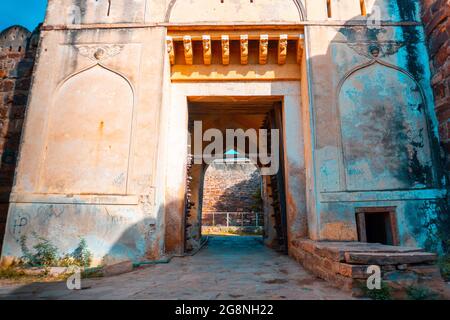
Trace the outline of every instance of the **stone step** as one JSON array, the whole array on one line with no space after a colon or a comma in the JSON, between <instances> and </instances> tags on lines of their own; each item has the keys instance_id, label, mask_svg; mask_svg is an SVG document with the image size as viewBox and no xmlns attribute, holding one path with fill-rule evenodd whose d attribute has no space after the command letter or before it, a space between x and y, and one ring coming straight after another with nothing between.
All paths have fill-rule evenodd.
<instances>
[{"instance_id":1,"label":"stone step","mask_svg":"<svg viewBox=\"0 0 450 320\"><path fill-rule=\"evenodd\" d=\"M390 265L413 264L419 264L434 263L437 259L437 255L433 253L419 252L399 252L395 253L363 252L345 252L345 262L350 264L367 265Z\"/></svg>"},{"instance_id":2,"label":"stone step","mask_svg":"<svg viewBox=\"0 0 450 320\"><path fill-rule=\"evenodd\" d=\"M316 241L305 239L297 239L292 242L293 246L321 257L330 259L334 261L342 262L346 262L345 253L365 253L370 254L375 253L384 254L391 253L389 254L406 253L421 253L425 251L422 248L394 246L380 244L356 242L340 242Z\"/></svg>"},{"instance_id":3,"label":"stone step","mask_svg":"<svg viewBox=\"0 0 450 320\"><path fill-rule=\"evenodd\" d=\"M366 279L374 273L367 273L369 265L376 265L380 267L382 279L392 290L394 296L403 299L408 297L407 291L410 286L419 284L431 289L441 298L448 299L450 294L442 279L439 268L436 264L437 255L433 253L428 253L419 248L388 246L384 245L353 242L336 242L316 241L297 239L291 242L290 254L308 270L320 278L325 280L335 287L351 291L353 296L364 296L365 292L361 289L366 285Z\"/></svg>"}]
</instances>

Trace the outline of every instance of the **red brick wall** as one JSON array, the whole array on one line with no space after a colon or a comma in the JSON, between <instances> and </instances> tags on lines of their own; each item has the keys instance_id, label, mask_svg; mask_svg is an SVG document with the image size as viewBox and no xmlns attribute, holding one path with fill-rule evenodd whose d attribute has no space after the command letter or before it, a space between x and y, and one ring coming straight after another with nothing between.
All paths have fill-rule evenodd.
<instances>
[{"instance_id":1,"label":"red brick wall","mask_svg":"<svg viewBox=\"0 0 450 320\"><path fill-rule=\"evenodd\" d=\"M259 203L256 196L261 187L261 181L259 173L256 167L251 163L242 161L235 163L225 163L221 162L212 164L205 173L204 184L202 212L205 214L209 212L242 212L261 211L261 209L255 210Z\"/></svg>"},{"instance_id":2,"label":"red brick wall","mask_svg":"<svg viewBox=\"0 0 450 320\"><path fill-rule=\"evenodd\" d=\"M9 198L12 186L25 112L30 86L39 35L38 32L32 34L27 30L19 26L15 26L0 32L0 160L0 246L3 240L8 208Z\"/></svg>"},{"instance_id":3,"label":"red brick wall","mask_svg":"<svg viewBox=\"0 0 450 320\"><path fill-rule=\"evenodd\" d=\"M422 17L428 40L428 45L431 62L430 62L432 73L432 84L434 92L436 104L436 111L440 126L439 128L442 145L447 154L446 157L446 167L448 172L450 172L450 57L450 21L449 17L450 11L450 0L422 0L423 4L423 13Z\"/></svg>"}]
</instances>

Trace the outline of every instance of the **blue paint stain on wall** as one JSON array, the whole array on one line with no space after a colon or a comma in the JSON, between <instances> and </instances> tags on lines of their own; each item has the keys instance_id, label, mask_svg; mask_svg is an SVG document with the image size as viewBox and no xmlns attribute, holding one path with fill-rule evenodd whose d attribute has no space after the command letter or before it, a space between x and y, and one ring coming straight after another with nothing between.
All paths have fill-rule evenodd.
<instances>
[{"instance_id":1,"label":"blue paint stain on wall","mask_svg":"<svg viewBox=\"0 0 450 320\"><path fill-rule=\"evenodd\" d=\"M347 180L349 190L379 190L421 188L432 186L431 154L429 144L426 120L426 116L423 112L423 100L415 82L406 75L394 69L376 64L367 68L360 70L347 79L343 86L339 98L344 154L347 170Z\"/></svg>"}]
</instances>

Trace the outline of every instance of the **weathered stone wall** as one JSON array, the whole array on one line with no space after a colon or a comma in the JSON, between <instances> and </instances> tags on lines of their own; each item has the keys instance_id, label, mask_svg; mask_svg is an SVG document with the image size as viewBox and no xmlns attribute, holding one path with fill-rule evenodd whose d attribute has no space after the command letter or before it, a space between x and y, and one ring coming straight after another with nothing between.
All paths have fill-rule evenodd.
<instances>
[{"instance_id":1,"label":"weathered stone wall","mask_svg":"<svg viewBox=\"0 0 450 320\"><path fill-rule=\"evenodd\" d=\"M424 247L430 250L439 250L444 244L437 222L445 211L445 181L439 158L438 129L430 81L430 74L425 35L420 18L420 2L404 0L366 0L368 16L363 16L353 1L332 1L332 15L327 19L325 2L307 1L308 20L322 20L345 21L339 26L321 25L305 27L308 36L309 92L304 89L304 94L309 96L313 121L311 126L312 138L306 142L306 149L314 148L307 172L308 198L308 225L310 238L317 240L335 240L358 241L355 214L357 208L372 208L395 207L400 244Z\"/></svg>"},{"instance_id":2,"label":"weathered stone wall","mask_svg":"<svg viewBox=\"0 0 450 320\"><path fill-rule=\"evenodd\" d=\"M5 228L9 203L9 197L11 192L18 153L25 111L28 98L31 81L31 77L35 59L39 33L38 29L32 34L24 28L19 26L13 26L0 33L0 155L1 159L0 176L0 246L3 241L3 237Z\"/></svg>"},{"instance_id":3,"label":"weathered stone wall","mask_svg":"<svg viewBox=\"0 0 450 320\"><path fill-rule=\"evenodd\" d=\"M450 0L423 0L422 17L428 41L428 46L430 58L430 64L432 75L432 86L434 91L436 112L439 122L439 131L441 140L441 144L446 153L446 166L447 172L450 172L450 17Z\"/></svg>"},{"instance_id":4,"label":"weathered stone wall","mask_svg":"<svg viewBox=\"0 0 450 320\"><path fill-rule=\"evenodd\" d=\"M95 256L93 262L147 259L156 259L163 253L163 211L161 199L164 179L158 177L155 167L157 156L158 127L164 72L164 28L79 30L49 30L44 23L32 84L33 90L28 106L25 126L12 194L2 252L4 256L21 256L20 237L27 236L30 248L35 240L35 233L49 240L58 247L61 254L72 251L82 236Z\"/></svg>"},{"instance_id":5,"label":"weathered stone wall","mask_svg":"<svg viewBox=\"0 0 450 320\"><path fill-rule=\"evenodd\" d=\"M255 165L244 160L235 162L216 162L212 163L206 172L205 177L203 196L203 208L202 212L205 214L215 212L244 212L261 211L261 203L258 199L258 195L260 195L261 183L260 175Z\"/></svg>"}]
</instances>

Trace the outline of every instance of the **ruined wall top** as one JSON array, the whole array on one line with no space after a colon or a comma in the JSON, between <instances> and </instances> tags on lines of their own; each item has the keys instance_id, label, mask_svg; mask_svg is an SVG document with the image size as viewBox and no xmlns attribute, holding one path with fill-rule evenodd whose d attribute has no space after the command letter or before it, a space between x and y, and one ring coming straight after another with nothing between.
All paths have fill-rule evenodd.
<instances>
[{"instance_id":1,"label":"ruined wall top","mask_svg":"<svg viewBox=\"0 0 450 320\"><path fill-rule=\"evenodd\" d=\"M107 24L131 23L135 24L146 23L216 24L227 23L295 23L307 20L312 21L342 21L354 19L360 20L373 19L396 22L407 21L420 21L420 1L402 0L49 0L46 21L47 25Z\"/></svg>"},{"instance_id":2,"label":"ruined wall top","mask_svg":"<svg viewBox=\"0 0 450 320\"><path fill-rule=\"evenodd\" d=\"M16 52L21 51L27 47L28 42L30 35L31 37L31 32L27 29L19 25L15 25L8 28L4 30L0 33L0 51L7 51Z\"/></svg>"}]
</instances>

